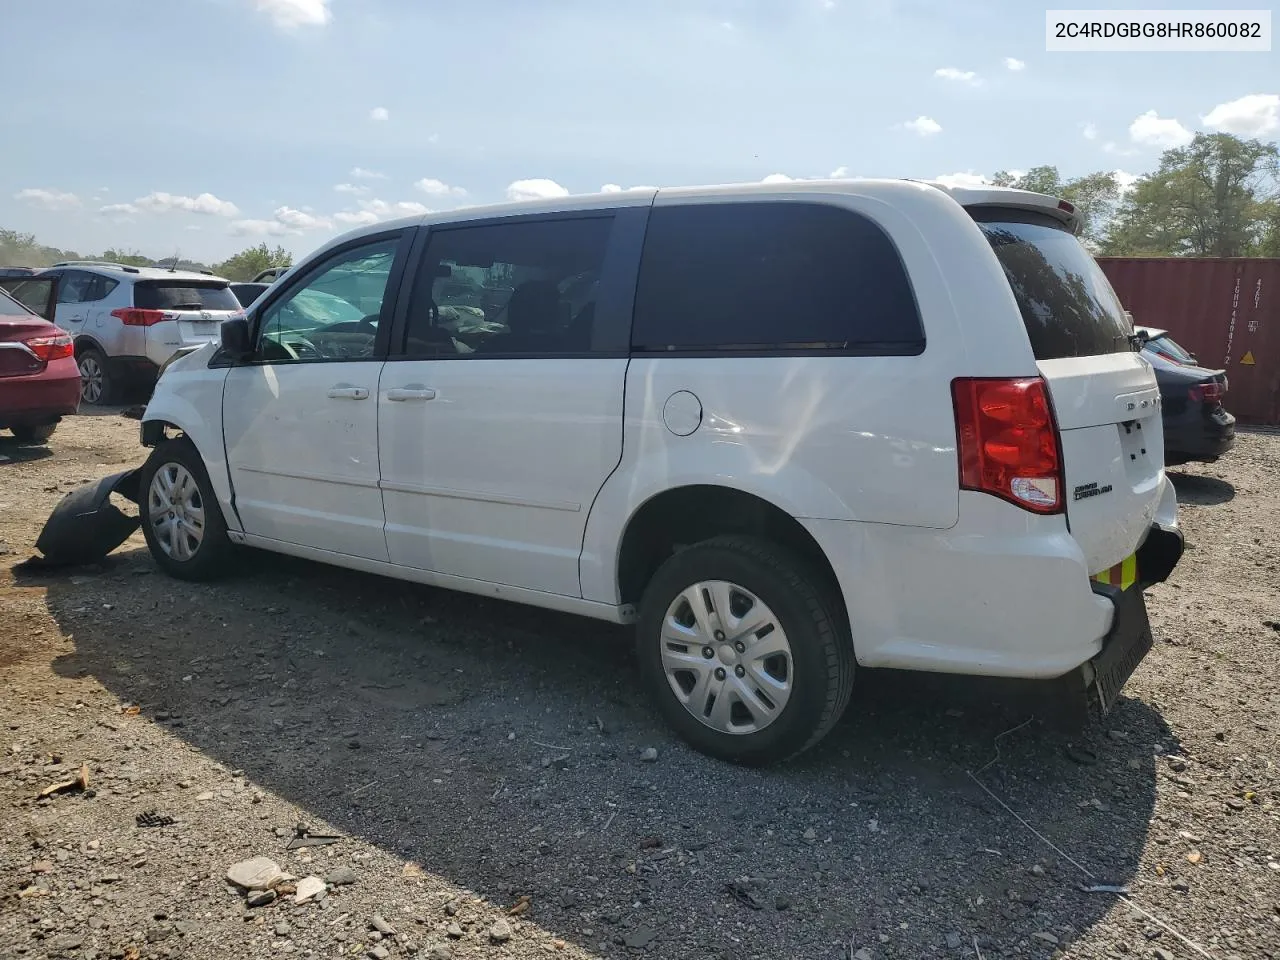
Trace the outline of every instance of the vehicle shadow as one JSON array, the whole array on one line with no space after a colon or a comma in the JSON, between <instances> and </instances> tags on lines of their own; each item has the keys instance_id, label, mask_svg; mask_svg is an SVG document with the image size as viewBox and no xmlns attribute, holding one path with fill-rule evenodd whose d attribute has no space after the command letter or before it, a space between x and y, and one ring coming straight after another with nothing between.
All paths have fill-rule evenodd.
<instances>
[{"instance_id":1,"label":"vehicle shadow","mask_svg":"<svg viewBox=\"0 0 1280 960\"><path fill-rule=\"evenodd\" d=\"M1024 955L1038 931L1068 945L1114 907L1114 896L1081 892L1079 871L1010 816L1004 803L1098 878L1122 883L1134 876L1155 803L1155 752L1178 749L1161 716L1142 701L1123 699L1107 723L1115 737L1093 731L1071 741L960 681L863 674L847 716L821 745L791 763L763 771L737 768L700 756L673 739L639 691L627 631L595 622L277 557L250 557L236 578L210 587L164 580L142 549L109 558L94 579L15 570L19 584L46 586L48 607L76 648L54 664L60 676L90 676L198 750L329 824L455 885L507 905L518 894L533 895L532 923L593 953L625 954L628 941L659 957L838 956L834 943L871 947L875 956L916 957L978 944L984 955ZM656 763L640 759L645 747L658 747Z\"/></svg>"},{"instance_id":2,"label":"vehicle shadow","mask_svg":"<svg viewBox=\"0 0 1280 960\"><path fill-rule=\"evenodd\" d=\"M1179 503L1200 506L1215 506L1231 501L1237 492L1232 484L1222 479L1202 475L1170 471L1169 476L1175 486Z\"/></svg>"},{"instance_id":3,"label":"vehicle shadow","mask_svg":"<svg viewBox=\"0 0 1280 960\"><path fill-rule=\"evenodd\" d=\"M0 467L13 464L34 462L52 456L52 452L46 444L31 444L22 442L10 436L0 436Z\"/></svg>"}]
</instances>

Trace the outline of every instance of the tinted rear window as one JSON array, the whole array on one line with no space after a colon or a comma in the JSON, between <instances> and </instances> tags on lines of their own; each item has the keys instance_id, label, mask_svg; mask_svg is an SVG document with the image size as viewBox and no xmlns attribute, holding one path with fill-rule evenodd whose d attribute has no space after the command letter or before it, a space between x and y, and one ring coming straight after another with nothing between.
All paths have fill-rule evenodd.
<instances>
[{"instance_id":1,"label":"tinted rear window","mask_svg":"<svg viewBox=\"0 0 1280 960\"><path fill-rule=\"evenodd\" d=\"M238 311L241 305L226 283L176 280L172 281L141 281L134 285L134 306L145 309L208 311Z\"/></svg>"},{"instance_id":2,"label":"tinted rear window","mask_svg":"<svg viewBox=\"0 0 1280 960\"><path fill-rule=\"evenodd\" d=\"M647 228L635 308L633 343L638 350L732 350L825 349L874 354L915 354L923 349L924 336L914 296L903 264L887 235L874 222L849 210L823 204L796 202L738 202L659 207L652 211Z\"/></svg>"},{"instance_id":3,"label":"tinted rear window","mask_svg":"<svg viewBox=\"0 0 1280 960\"><path fill-rule=\"evenodd\" d=\"M1036 360L1100 355L1133 350L1129 338L1133 330L1113 289L1095 260L1063 225L1049 217L1004 210L972 211L1004 270L1019 307Z\"/></svg>"}]
</instances>

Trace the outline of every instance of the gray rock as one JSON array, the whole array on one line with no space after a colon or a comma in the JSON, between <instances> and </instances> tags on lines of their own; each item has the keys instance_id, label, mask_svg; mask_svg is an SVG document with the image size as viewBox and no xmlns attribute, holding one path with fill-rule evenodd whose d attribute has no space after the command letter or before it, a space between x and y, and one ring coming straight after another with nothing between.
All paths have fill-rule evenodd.
<instances>
[{"instance_id":1,"label":"gray rock","mask_svg":"<svg viewBox=\"0 0 1280 960\"><path fill-rule=\"evenodd\" d=\"M276 924L274 931L275 935L280 938L289 938L291 935L291 928L288 923L283 921Z\"/></svg>"},{"instance_id":2,"label":"gray rock","mask_svg":"<svg viewBox=\"0 0 1280 960\"><path fill-rule=\"evenodd\" d=\"M780 894L775 897L775 909L779 911L783 911L787 910L791 907L792 903L791 899L785 894Z\"/></svg>"},{"instance_id":3,"label":"gray rock","mask_svg":"<svg viewBox=\"0 0 1280 960\"><path fill-rule=\"evenodd\" d=\"M656 748L648 747L643 750L640 756L640 759L645 762L656 762L658 759L658 752Z\"/></svg>"},{"instance_id":4,"label":"gray rock","mask_svg":"<svg viewBox=\"0 0 1280 960\"><path fill-rule=\"evenodd\" d=\"M266 857L258 857L239 862L229 867L226 876L228 881L238 887L248 890L263 890L271 888L288 877L278 864Z\"/></svg>"},{"instance_id":5,"label":"gray rock","mask_svg":"<svg viewBox=\"0 0 1280 960\"><path fill-rule=\"evenodd\" d=\"M1059 942L1056 936L1050 933L1043 931L1042 931L1031 934L1033 939L1037 939L1051 945L1057 945Z\"/></svg>"},{"instance_id":6,"label":"gray rock","mask_svg":"<svg viewBox=\"0 0 1280 960\"><path fill-rule=\"evenodd\" d=\"M324 879L327 884L334 886L338 886L351 885L356 883L357 877L353 869L348 866L339 866L326 875Z\"/></svg>"},{"instance_id":7,"label":"gray rock","mask_svg":"<svg viewBox=\"0 0 1280 960\"><path fill-rule=\"evenodd\" d=\"M427 955L428 960L452 960L453 955L451 950L445 946L441 945L433 948Z\"/></svg>"},{"instance_id":8,"label":"gray rock","mask_svg":"<svg viewBox=\"0 0 1280 960\"><path fill-rule=\"evenodd\" d=\"M656 938L657 934L654 929L646 925L643 925L627 933L624 939L624 943L628 948L639 949L646 947Z\"/></svg>"},{"instance_id":9,"label":"gray rock","mask_svg":"<svg viewBox=\"0 0 1280 960\"><path fill-rule=\"evenodd\" d=\"M247 899L248 906L252 908L267 906L275 902L277 898L277 894L275 890L253 891Z\"/></svg>"},{"instance_id":10,"label":"gray rock","mask_svg":"<svg viewBox=\"0 0 1280 960\"><path fill-rule=\"evenodd\" d=\"M1158 960L1175 960L1174 955L1168 951L1162 948L1155 948L1153 951L1153 956Z\"/></svg>"},{"instance_id":11,"label":"gray rock","mask_svg":"<svg viewBox=\"0 0 1280 960\"><path fill-rule=\"evenodd\" d=\"M807 841L813 841L817 839L817 832L812 828L804 830L803 839Z\"/></svg>"},{"instance_id":12,"label":"gray rock","mask_svg":"<svg viewBox=\"0 0 1280 960\"><path fill-rule=\"evenodd\" d=\"M1232 810L1238 812L1243 811L1246 807L1245 801L1233 797L1226 800L1226 805Z\"/></svg>"},{"instance_id":13,"label":"gray rock","mask_svg":"<svg viewBox=\"0 0 1280 960\"><path fill-rule=\"evenodd\" d=\"M500 918L493 923L488 932L491 940L496 943L504 943L510 940L512 936L512 932L510 924L504 919Z\"/></svg>"},{"instance_id":14,"label":"gray rock","mask_svg":"<svg viewBox=\"0 0 1280 960\"><path fill-rule=\"evenodd\" d=\"M384 939L384 935L380 932L375 930L368 933L368 939L373 943L379 943Z\"/></svg>"},{"instance_id":15,"label":"gray rock","mask_svg":"<svg viewBox=\"0 0 1280 960\"><path fill-rule=\"evenodd\" d=\"M451 922L446 929L446 935L452 939L460 939L464 936L464 932L461 926L456 922Z\"/></svg>"},{"instance_id":16,"label":"gray rock","mask_svg":"<svg viewBox=\"0 0 1280 960\"><path fill-rule=\"evenodd\" d=\"M853 960L874 960L874 956L870 949L866 948L860 948L853 956Z\"/></svg>"},{"instance_id":17,"label":"gray rock","mask_svg":"<svg viewBox=\"0 0 1280 960\"><path fill-rule=\"evenodd\" d=\"M963 939L959 932L948 932L945 936L945 940L947 948L954 951L959 949L963 943Z\"/></svg>"},{"instance_id":18,"label":"gray rock","mask_svg":"<svg viewBox=\"0 0 1280 960\"><path fill-rule=\"evenodd\" d=\"M376 960L388 960L390 953L385 947L378 945L373 947L368 951L368 955Z\"/></svg>"},{"instance_id":19,"label":"gray rock","mask_svg":"<svg viewBox=\"0 0 1280 960\"><path fill-rule=\"evenodd\" d=\"M459 904L455 901L451 901L444 906L445 913L449 916L456 916L459 911Z\"/></svg>"},{"instance_id":20,"label":"gray rock","mask_svg":"<svg viewBox=\"0 0 1280 960\"><path fill-rule=\"evenodd\" d=\"M1034 876L1041 877L1045 876L1046 872L1044 866L1037 864L1032 867L1030 871Z\"/></svg>"},{"instance_id":21,"label":"gray rock","mask_svg":"<svg viewBox=\"0 0 1280 960\"><path fill-rule=\"evenodd\" d=\"M396 933L394 929L380 914L374 914L370 920L370 926L375 930L385 936L392 936Z\"/></svg>"}]
</instances>

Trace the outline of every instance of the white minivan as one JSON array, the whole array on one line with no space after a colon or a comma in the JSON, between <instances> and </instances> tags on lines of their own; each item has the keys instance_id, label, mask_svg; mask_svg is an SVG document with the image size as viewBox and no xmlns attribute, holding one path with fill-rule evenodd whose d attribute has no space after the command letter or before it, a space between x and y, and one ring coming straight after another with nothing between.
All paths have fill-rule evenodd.
<instances>
[{"instance_id":1,"label":"white minivan","mask_svg":"<svg viewBox=\"0 0 1280 960\"><path fill-rule=\"evenodd\" d=\"M338 238L289 271L213 344L170 363L144 415L142 442L154 449L141 472L142 526L157 563L174 576L202 580L226 571L238 546L256 547L384 575L635 625L640 675L670 723L696 748L723 759L763 765L813 746L835 723L850 697L856 666L1066 681L1105 712L1152 643L1142 589L1166 578L1182 554L1174 491L1164 473L1159 390L1112 288L1077 238L1073 206L1032 192L866 179L631 192L464 210L366 227Z\"/></svg>"}]
</instances>

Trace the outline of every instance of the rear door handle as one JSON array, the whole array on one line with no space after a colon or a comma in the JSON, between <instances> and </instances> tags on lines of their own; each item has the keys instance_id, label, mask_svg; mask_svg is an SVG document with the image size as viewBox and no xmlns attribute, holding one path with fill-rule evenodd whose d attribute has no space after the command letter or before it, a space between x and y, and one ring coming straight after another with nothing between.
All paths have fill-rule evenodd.
<instances>
[{"instance_id":1,"label":"rear door handle","mask_svg":"<svg viewBox=\"0 0 1280 960\"><path fill-rule=\"evenodd\" d=\"M387 391L387 400L395 402L417 401L421 402L434 399L437 394L436 390L429 388L394 388Z\"/></svg>"},{"instance_id":2,"label":"rear door handle","mask_svg":"<svg viewBox=\"0 0 1280 960\"><path fill-rule=\"evenodd\" d=\"M328 398L337 399L363 400L369 397L369 390L365 388L343 385L337 385L329 389L327 393Z\"/></svg>"}]
</instances>

